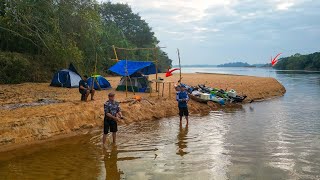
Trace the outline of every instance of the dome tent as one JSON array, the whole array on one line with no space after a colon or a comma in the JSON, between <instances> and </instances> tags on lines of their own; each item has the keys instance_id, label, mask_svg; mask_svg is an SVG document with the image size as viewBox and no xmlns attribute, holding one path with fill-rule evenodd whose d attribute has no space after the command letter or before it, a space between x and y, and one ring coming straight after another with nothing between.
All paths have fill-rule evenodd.
<instances>
[{"instance_id":1,"label":"dome tent","mask_svg":"<svg viewBox=\"0 0 320 180\"><path fill-rule=\"evenodd\" d=\"M56 72L53 77L51 82L50 86L61 87L74 88L79 87L79 82L81 79L81 77L74 66L72 65L74 64L70 64L68 69L63 69Z\"/></svg>"},{"instance_id":2,"label":"dome tent","mask_svg":"<svg viewBox=\"0 0 320 180\"><path fill-rule=\"evenodd\" d=\"M130 80L128 77L124 76L123 76L120 81L116 89L118 91L126 91L126 87L127 85L127 90L131 92L150 92L150 87L149 81L147 76L134 77L130 77Z\"/></svg>"},{"instance_id":3,"label":"dome tent","mask_svg":"<svg viewBox=\"0 0 320 180\"><path fill-rule=\"evenodd\" d=\"M92 87L92 82L94 86L94 89L98 90L111 88L111 85L108 80L103 77L104 76L98 75L94 75L89 78L88 78L87 82L89 87Z\"/></svg>"}]
</instances>

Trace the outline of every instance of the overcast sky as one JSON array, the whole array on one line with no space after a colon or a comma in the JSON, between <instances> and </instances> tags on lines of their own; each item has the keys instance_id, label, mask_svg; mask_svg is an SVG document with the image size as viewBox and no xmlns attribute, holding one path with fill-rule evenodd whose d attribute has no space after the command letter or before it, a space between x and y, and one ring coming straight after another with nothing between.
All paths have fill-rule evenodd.
<instances>
[{"instance_id":1,"label":"overcast sky","mask_svg":"<svg viewBox=\"0 0 320 180\"><path fill-rule=\"evenodd\" d=\"M135 13L139 13L150 25L160 41L160 46L165 46L170 58L173 60L173 64L177 64L177 57L176 48L180 49L181 56L183 64L218 64L237 61L245 61L249 63L266 63L270 61L270 56L275 56L278 52L283 52L283 56L288 56L297 53L305 54L315 52L320 50L320 0L160 0L111 0L111 2L117 2L128 3L132 8Z\"/></svg>"}]
</instances>

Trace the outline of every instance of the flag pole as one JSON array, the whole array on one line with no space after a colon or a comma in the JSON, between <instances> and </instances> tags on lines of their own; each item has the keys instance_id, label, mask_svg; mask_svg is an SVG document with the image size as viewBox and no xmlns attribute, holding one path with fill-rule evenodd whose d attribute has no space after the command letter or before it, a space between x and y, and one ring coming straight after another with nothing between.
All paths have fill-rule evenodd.
<instances>
[{"instance_id":1,"label":"flag pole","mask_svg":"<svg viewBox=\"0 0 320 180\"><path fill-rule=\"evenodd\" d=\"M126 99L128 96L128 71L127 62L127 58L126 60L125 72L126 74Z\"/></svg>"},{"instance_id":2,"label":"flag pole","mask_svg":"<svg viewBox=\"0 0 320 180\"><path fill-rule=\"evenodd\" d=\"M179 83L181 83L181 78L182 80L181 73L181 63L179 50L177 47L178 58L179 60L179 64L180 74Z\"/></svg>"}]
</instances>

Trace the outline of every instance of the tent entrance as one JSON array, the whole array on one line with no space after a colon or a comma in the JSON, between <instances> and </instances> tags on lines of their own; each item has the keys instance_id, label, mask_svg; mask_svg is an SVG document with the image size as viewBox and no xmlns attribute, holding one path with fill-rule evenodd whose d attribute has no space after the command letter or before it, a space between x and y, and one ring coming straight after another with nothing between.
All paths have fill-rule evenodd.
<instances>
[{"instance_id":1,"label":"tent entrance","mask_svg":"<svg viewBox=\"0 0 320 180\"><path fill-rule=\"evenodd\" d=\"M126 84L127 86L127 90L131 92L150 92L150 83L147 76L135 77L127 77L123 76L120 81L119 85L118 85L116 90L119 91L126 91Z\"/></svg>"}]
</instances>

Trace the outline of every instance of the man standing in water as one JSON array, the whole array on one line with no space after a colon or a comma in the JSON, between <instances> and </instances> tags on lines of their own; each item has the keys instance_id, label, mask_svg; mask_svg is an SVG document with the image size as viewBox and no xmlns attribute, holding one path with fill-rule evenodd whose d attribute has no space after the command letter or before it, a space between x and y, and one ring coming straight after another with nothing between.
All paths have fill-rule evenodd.
<instances>
[{"instance_id":1,"label":"man standing in water","mask_svg":"<svg viewBox=\"0 0 320 180\"><path fill-rule=\"evenodd\" d=\"M119 121L119 119L117 118L123 119L122 114L120 111L120 109L119 102L116 102L115 99L115 94L112 92L108 94L108 96L109 100L104 104L105 117L104 118L104 132L102 142L103 140L103 145L105 145L107 134L108 136L109 129L111 133L112 131L113 142L115 145L116 141L116 132L118 131L117 126L117 121Z\"/></svg>"},{"instance_id":2,"label":"man standing in water","mask_svg":"<svg viewBox=\"0 0 320 180\"><path fill-rule=\"evenodd\" d=\"M188 117L189 115L188 108L187 104L189 100L189 97L187 93L186 88L184 85L180 85L180 91L177 92L176 100L178 101L179 114L180 118L180 123L182 123L182 117L185 116L187 124L188 126Z\"/></svg>"}]
</instances>

